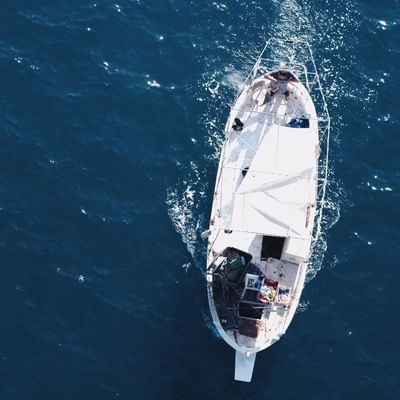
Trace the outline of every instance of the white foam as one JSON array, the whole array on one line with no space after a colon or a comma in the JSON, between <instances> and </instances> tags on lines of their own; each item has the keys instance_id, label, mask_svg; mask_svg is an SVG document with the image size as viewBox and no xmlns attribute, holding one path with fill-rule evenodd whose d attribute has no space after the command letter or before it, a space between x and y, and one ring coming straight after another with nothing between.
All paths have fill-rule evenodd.
<instances>
[{"instance_id":1,"label":"white foam","mask_svg":"<svg viewBox=\"0 0 400 400\"><path fill-rule=\"evenodd\" d=\"M157 81L153 79L154 80L151 80L147 81L147 85L151 87L158 88L159 88L161 87L160 83L157 82Z\"/></svg>"}]
</instances>

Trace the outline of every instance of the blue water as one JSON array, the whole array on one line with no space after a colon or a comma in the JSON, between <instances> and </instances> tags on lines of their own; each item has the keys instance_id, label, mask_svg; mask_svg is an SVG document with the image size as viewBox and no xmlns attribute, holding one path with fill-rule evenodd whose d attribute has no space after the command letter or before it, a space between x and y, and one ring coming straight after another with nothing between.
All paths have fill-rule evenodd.
<instances>
[{"instance_id":1,"label":"blue water","mask_svg":"<svg viewBox=\"0 0 400 400\"><path fill-rule=\"evenodd\" d=\"M398 288L399 277L398 246L400 239L400 159L399 118L400 12L398 1L306 0L203 1L171 0L167 2L137 0L49 1L17 0L0 3L0 399L274 399L400 399L400 336ZM322 77L333 122L328 202L323 227L298 312L286 335L276 345L258 355L252 384L233 382L234 353L214 332L208 311L204 278L205 246L198 234L207 227L219 151L228 106L267 38L273 36L301 36L310 40Z\"/></svg>"}]
</instances>

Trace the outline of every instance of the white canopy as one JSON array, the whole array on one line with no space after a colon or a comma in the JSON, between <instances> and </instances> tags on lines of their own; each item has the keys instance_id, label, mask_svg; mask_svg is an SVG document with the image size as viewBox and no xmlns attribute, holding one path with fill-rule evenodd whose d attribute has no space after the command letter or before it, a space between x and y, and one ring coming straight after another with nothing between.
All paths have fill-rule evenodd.
<instances>
[{"instance_id":1,"label":"white canopy","mask_svg":"<svg viewBox=\"0 0 400 400\"><path fill-rule=\"evenodd\" d=\"M276 125L272 125L263 138L252 161L246 176L242 177L241 170L234 170L227 166L223 167L222 175L221 216L223 229L250 232L274 236L308 238L310 235L306 228L306 219L307 207L315 201L316 180L316 170L315 147L318 142L317 134L314 130L307 128L292 128Z\"/></svg>"}]
</instances>

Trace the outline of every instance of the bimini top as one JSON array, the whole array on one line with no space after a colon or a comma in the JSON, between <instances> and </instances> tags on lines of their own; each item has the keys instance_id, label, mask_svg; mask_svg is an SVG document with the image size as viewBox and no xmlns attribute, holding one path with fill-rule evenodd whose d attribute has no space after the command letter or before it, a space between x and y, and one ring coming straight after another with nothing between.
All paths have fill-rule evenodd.
<instances>
[{"instance_id":1,"label":"bimini top","mask_svg":"<svg viewBox=\"0 0 400 400\"><path fill-rule=\"evenodd\" d=\"M314 202L316 187L316 158L318 154L318 138L316 129L306 128L299 129L276 125L271 125L266 132L246 173L236 174L238 181L235 191L232 195L232 180L224 178L224 172L222 172L221 217L223 229L227 230L249 232L266 235L285 237L295 237L307 239L311 236L307 225L307 208Z\"/></svg>"}]
</instances>

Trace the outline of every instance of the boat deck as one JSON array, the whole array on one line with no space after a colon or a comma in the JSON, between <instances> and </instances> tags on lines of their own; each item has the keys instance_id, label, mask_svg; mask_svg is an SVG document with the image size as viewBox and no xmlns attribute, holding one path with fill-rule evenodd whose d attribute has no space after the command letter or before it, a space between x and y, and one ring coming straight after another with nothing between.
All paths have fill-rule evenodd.
<instances>
[{"instance_id":1,"label":"boat deck","mask_svg":"<svg viewBox=\"0 0 400 400\"><path fill-rule=\"evenodd\" d=\"M287 321L286 317L290 315L290 307L295 294L295 287L299 277L299 265L272 258L262 259L256 256L238 276L225 278L224 272L216 272L218 280L214 275L213 291L217 314L222 323L222 327L228 336L241 347L252 348L266 347L278 339L284 332ZM276 292L284 287L286 295L281 298L277 295L273 302L267 303L259 298L259 287L252 291L253 283L248 283L249 278L256 281L261 279L276 283ZM255 255L262 253L262 237L255 237L250 246ZM240 311L242 306L248 306L252 313L258 309L259 317L247 317ZM225 253L228 258L233 255ZM245 330L249 333L242 334ZM252 331L258 331L253 335Z\"/></svg>"},{"instance_id":2,"label":"boat deck","mask_svg":"<svg viewBox=\"0 0 400 400\"><path fill-rule=\"evenodd\" d=\"M269 85L265 80L261 80L256 88L244 91L238 100L238 104L232 110L226 129L228 139L226 154L228 155L224 165L237 169L245 168L249 166L259 144L272 125L278 125L285 126L293 120L308 115L305 105L308 102L301 97L305 97L293 82L289 84L289 95L287 96L281 93L277 93L272 96L268 94L270 92ZM236 131L231 129L235 118L239 118L244 124L242 131Z\"/></svg>"},{"instance_id":3,"label":"boat deck","mask_svg":"<svg viewBox=\"0 0 400 400\"><path fill-rule=\"evenodd\" d=\"M297 306L297 285L305 267L301 269L299 264L284 262L276 258L263 258L262 252L264 234L221 228L226 222L224 212L229 214L232 209L232 194L237 192L248 172L272 174L276 168L286 180L291 176L293 164L287 154L281 153L285 132L294 120L306 119L307 127L315 129L295 129L291 135L291 147L297 151L293 144L298 140L303 140L304 131L315 138L316 121L311 118L316 112L305 87L300 83L288 83L288 92L278 92L271 96L270 81L260 78L242 92L231 111L226 127L226 138L220 171L224 174L216 186L215 197L219 201L214 201L211 236L209 239L210 261L220 255L228 248L240 249L252 255L251 265L239 279L231 282L227 279L221 283L221 276L214 276L211 280L216 313L223 329L228 338L240 348L257 349L267 348L284 334ZM259 293L246 291L246 277L249 273L259 277L264 283L270 281L276 284L276 293L282 290L287 292L286 301L267 301L259 300ZM254 170L254 160L257 153L260 158L261 143L265 143L266 138L274 138L268 140L269 146L267 150L270 154L262 163L263 171ZM316 175L315 165L306 179L313 180ZM295 153L297 169L304 170L299 166L301 161ZM311 234L312 224L308 228L303 240ZM238 118L242 125L237 130L234 126ZM306 209L304 209L303 224L307 225ZM247 307L248 315L240 312L240 308ZM280 155L278 159L271 158L271 154ZM308 196L313 199L314 194L312 189ZM286 237L285 233L277 236Z\"/></svg>"}]
</instances>

